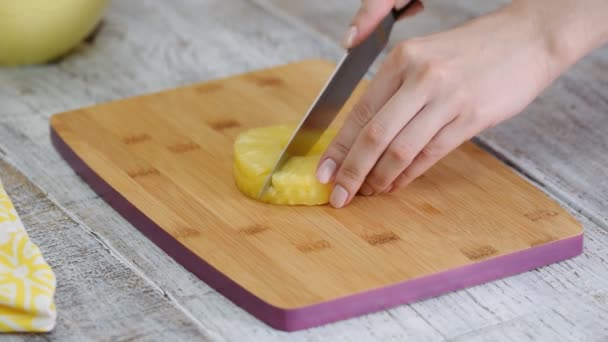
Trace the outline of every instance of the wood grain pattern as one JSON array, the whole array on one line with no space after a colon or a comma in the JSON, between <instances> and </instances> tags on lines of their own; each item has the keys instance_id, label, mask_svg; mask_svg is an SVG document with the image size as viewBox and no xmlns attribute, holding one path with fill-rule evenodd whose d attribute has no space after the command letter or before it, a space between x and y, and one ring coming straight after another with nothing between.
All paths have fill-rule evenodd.
<instances>
[{"instance_id":1,"label":"wood grain pattern","mask_svg":"<svg viewBox=\"0 0 608 342\"><path fill-rule=\"evenodd\" d=\"M35 243L40 245L45 258L57 274L58 285L55 297L58 311L58 318L56 327L51 333L38 335L41 340L113 340L136 339L143 334L149 334L160 340L170 338L211 340L202 329L177 307L171 304L160 290L149 283L136 272L111 254L95 234L88 231L46 197L44 193L10 165L0 158L0 174L30 237ZM21 336L25 339L36 340L37 334L16 334L12 337ZM114 321L110 324L104 321L111 317ZM6 337L2 335L0 339L4 341Z\"/></svg>"},{"instance_id":2,"label":"wood grain pattern","mask_svg":"<svg viewBox=\"0 0 608 342\"><path fill-rule=\"evenodd\" d=\"M554 194L580 211L602 227L608 230L608 216L605 209L608 204L607 188L604 175L608 166L604 153L608 148L608 137L605 133L607 123L608 101L608 77L605 71L608 61L608 45L585 57L559 78L518 116L480 134L477 139L483 146L546 187ZM441 0L425 2L425 10L415 17L404 20L395 26L388 49L404 40L446 30L505 5L509 1L501 0L467 0L449 1ZM318 32L322 38L338 42L352 16L360 4L358 0L350 0L328 3L322 0L313 0L303 3L281 0L257 0L268 8L285 17L293 18L299 25ZM373 67L372 75L384 58L379 57Z\"/></svg>"},{"instance_id":3,"label":"wood grain pattern","mask_svg":"<svg viewBox=\"0 0 608 342\"><path fill-rule=\"evenodd\" d=\"M296 120L316 94L332 71L332 65L321 61L308 61L211 82L222 85L209 94L200 92L200 84L55 115L51 121L54 130L89 167L150 219L195 254L268 305L287 311L306 307L470 265L481 260L512 254L554 241L581 236L581 226L557 204L474 145L466 143L404 192L375 198L359 198L345 210L333 210L326 207L291 207L271 206L243 198L231 179L233 138L243 129ZM218 119L239 124L217 130ZM342 111L344 115L356 98L356 94ZM549 211L556 215L538 215Z\"/></svg>"},{"instance_id":4,"label":"wood grain pattern","mask_svg":"<svg viewBox=\"0 0 608 342\"><path fill-rule=\"evenodd\" d=\"M58 64L41 67L0 70L0 156L10 159L27 177L42 189L35 200L51 197L59 207L80 223L75 229L87 234L70 234L75 245L99 244L121 266L139 275L166 297L166 304L158 303L145 287L135 287L154 310L176 305L217 341L498 341L605 341L608 337L608 278L608 244L606 210L608 202L605 172L608 137L605 133L606 108L601 99L608 86L605 72L608 50L599 51L569 72L522 116L494 128L479 139L540 188L558 199L585 227L585 252L581 257L496 282L318 328L289 334L268 328L183 269L94 194L54 151L49 138L48 119L51 114L87 105L309 57L324 57L337 61L341 52L337 42L360 1L354 0L331 2L316 0L297 2L290 0L255 1L183 0L160 2L134 1L112 1L106 22L94 44L87 44ZM59 312L70 334L42 336L2 336L7 341L56 340L66 341L105 340L90 331L93 321L98 329L127 339L158 340L155 328L160 325L169 340L193 340L178 334L187 322L167 320L139 325L140 316L125 317L101 310L84 317L76 310ZM505 2L501 0L427 0L424 15L400 24L393 39L440 30ZM87 249L71 253L57 251L56 262L78 272L95 268L95 258L87 258L76 266L70 262L74 257L90 253ZM54 240L44 238L53 220L34 225L33 221L26 223L45 252L56 249ZM132 305L117 290L101 289L98 293L113 303L112 310L128 311ZM87 291L92 284L78 282L66 289L65 298ZM29 194L20 182L12 181L14 197ZM94 297L81 297L83 306L96 306ZM27 211L36 202L24 201L18 210ZM113 277L110 272L97 279Z\"/></svg>"}]
</instances>

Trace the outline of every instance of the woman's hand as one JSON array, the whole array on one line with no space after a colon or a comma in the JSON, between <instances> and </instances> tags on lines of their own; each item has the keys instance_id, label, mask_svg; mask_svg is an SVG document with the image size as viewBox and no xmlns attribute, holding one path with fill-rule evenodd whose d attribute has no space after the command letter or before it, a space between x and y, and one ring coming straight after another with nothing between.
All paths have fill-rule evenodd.
<instances>
[{"instance_id":1,"label":"woman's hand","mask_svg":"<svg viewBox=\"0 0 608 342\"><path fill-rule=\"evenodd\" d=\"M414 2L413 6L404 13L399 19L412 16L417 14L423 10L423 3L418 0L363 0L362 5L354 17L343 39L342 44L344 48L349 48L357 45L373 32L378 24L393 8L401 9L411 2Z\"/></svg>"},{"instance_id":2,"label":"woman's hand","mask_svg":"<svg viewBox=\"0 0 608 342\"><path fill-rule=\"evenodd\" d=\"M568 3L562 0L530 1L516 1L501 10L484 16L451 30L403 42L397 45L384 62L322 158L316 175L322 183L334 182L334 187L330 200L332 206L339 208L349 203L357 192L367 196L401 189L422 174L441 158L478 133L520 112L554 79L569 65L582 55L585 49L569 43L575 36L563 41L558 33L568 34L567 25L554 18L559 15L546 9ZM354 22L361 28L354 30L360 34L349 40L355 44L371 31L374 25L394 4L390 1L365 1ZM604 0L587 0L596 4L596 10L608 2Z\"/></svg>"}]
</instances>

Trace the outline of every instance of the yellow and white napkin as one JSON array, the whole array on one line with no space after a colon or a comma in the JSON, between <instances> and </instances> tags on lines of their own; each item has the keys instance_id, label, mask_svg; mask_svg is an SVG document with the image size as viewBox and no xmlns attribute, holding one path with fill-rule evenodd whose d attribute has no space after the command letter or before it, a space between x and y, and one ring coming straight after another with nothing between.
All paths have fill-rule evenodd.
<instances>
[{"instance_id":1,"label":"yellow and white napkin","mask_svg":"<svg viewBox=\"0 0 608 342\"><path fill-rule=\"evenodd\" d=\"M47 332L54 328L56 320L56 310L54 300L54 295L56 287L56 278L51 268L45 261L38 247L31 242L15 209L0 180L0 332Z\"/></svg>"}]
</instances>

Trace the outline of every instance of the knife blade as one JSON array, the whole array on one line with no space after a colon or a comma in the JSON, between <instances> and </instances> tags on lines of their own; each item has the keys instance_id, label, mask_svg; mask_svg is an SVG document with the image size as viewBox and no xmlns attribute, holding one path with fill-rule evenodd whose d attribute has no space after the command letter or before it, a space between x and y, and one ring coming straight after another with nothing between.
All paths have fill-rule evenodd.
<instances>
[{"instance_id":1,"label":"knife blade","mask_svg":"<svg viewBox=\"0 0 608 342\"><path fill-rule=\"evenodd\" d=\"M387 43L392 28L397 19L416 2L411 0L406 6L399 10L394 9L384 18L373 32L367 38L354 48L348 50L316 99L313 103L292 134L288 142L276 160L274 167L266 178L257 196L261 198L270 186L273 174L281 169L290 156L297 155L305 155L318 140L333 121L358 84Z\"/></svg>"}]
</instances>

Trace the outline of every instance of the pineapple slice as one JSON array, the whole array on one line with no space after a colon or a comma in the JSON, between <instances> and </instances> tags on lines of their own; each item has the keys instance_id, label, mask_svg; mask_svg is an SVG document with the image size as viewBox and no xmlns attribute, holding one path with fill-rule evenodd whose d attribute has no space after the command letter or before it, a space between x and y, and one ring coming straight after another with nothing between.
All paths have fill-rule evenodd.
<instances>
[{"instance_id":1,"label":"pineapple slice","mask_svg":"<svg viewBox=\"0 0 608 342\"><path fill-rule=\"evenodd\" d=\"M260 198L256 197L278 156L287 143L295 127L288 125L278 125L251 129L240 134L237 138L234 145L234 163L233 170L237 187L247 196L268 203L288 205L320 205L328 202L331 189L331 185L322 184L315 179L316 168L320 157L335 135L335 130L327 130L309 152L303 156L291 156L281 169L272 176L270 189Z\"/></svg>"}]
</instances>

